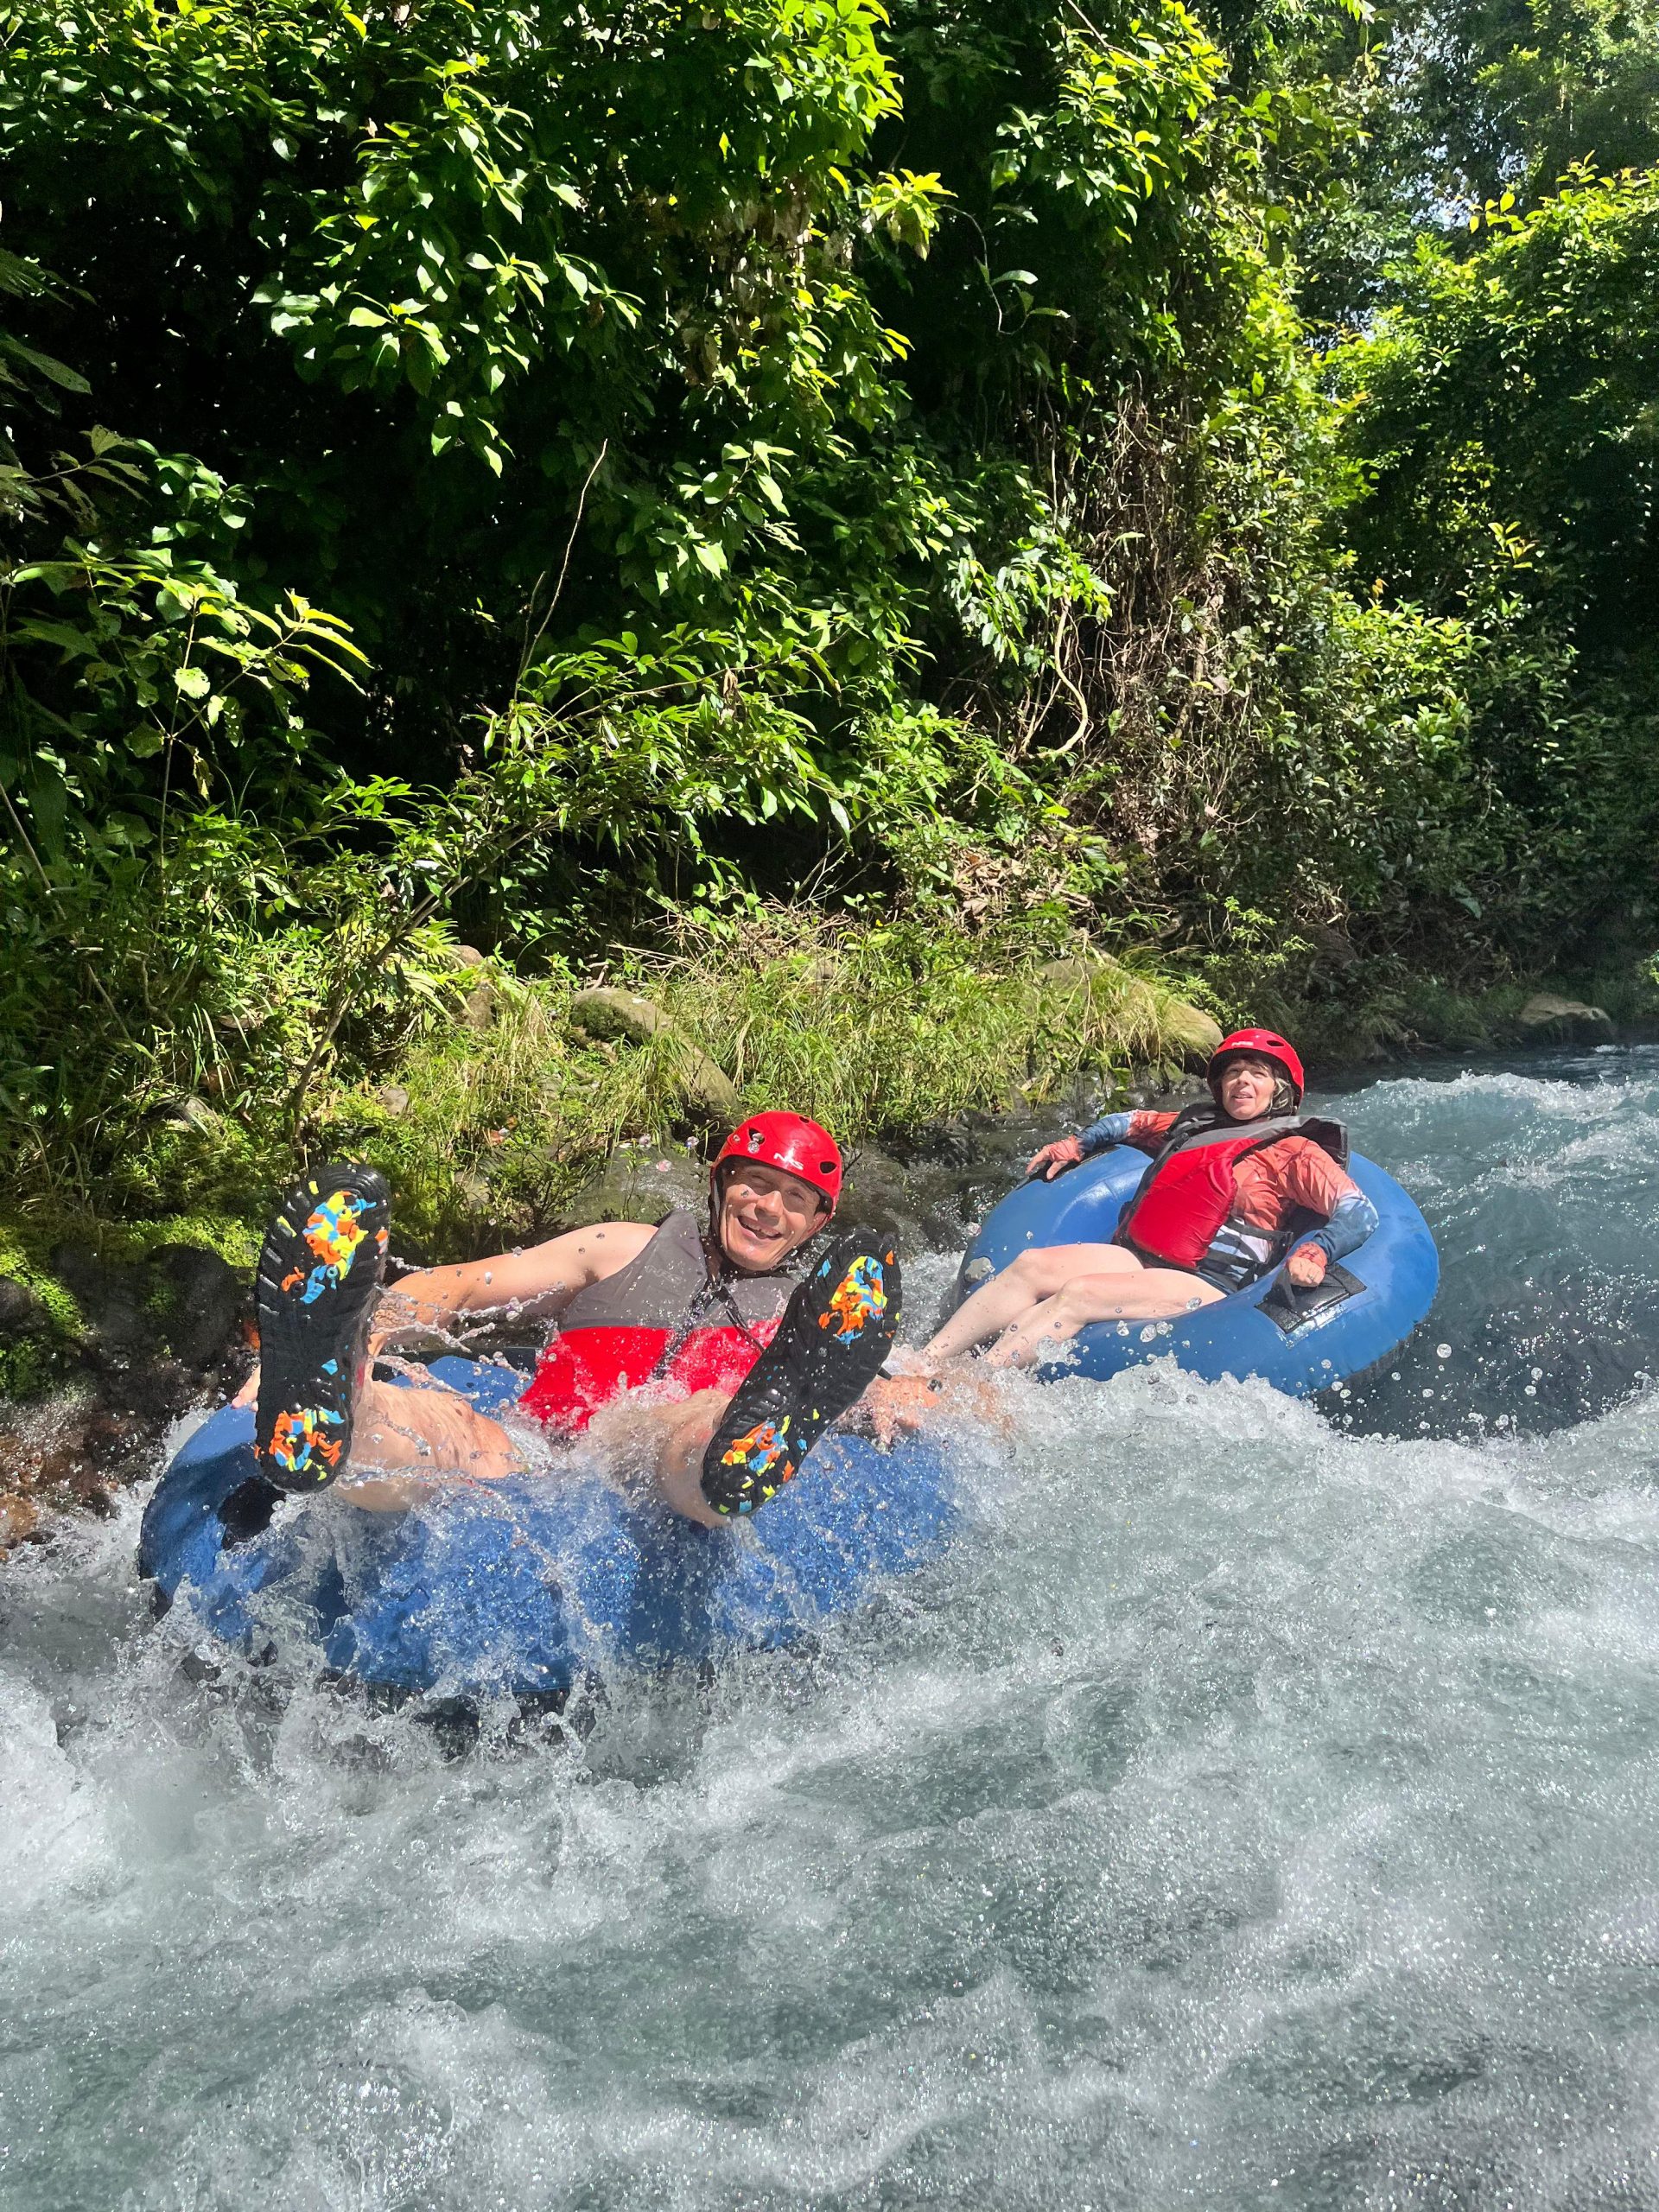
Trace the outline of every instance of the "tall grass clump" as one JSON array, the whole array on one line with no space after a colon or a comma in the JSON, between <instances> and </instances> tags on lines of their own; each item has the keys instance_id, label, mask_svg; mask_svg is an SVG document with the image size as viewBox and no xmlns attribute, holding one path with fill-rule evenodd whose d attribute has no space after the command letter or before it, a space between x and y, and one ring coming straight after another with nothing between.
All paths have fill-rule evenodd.
<instances>
[{"instance_id":1,"label":"tall grass clump","mask_svg":"<svg viewBox=\"0 0 1659 2212\"><path fill-rule=\"evenodd\" d=\"M659 995L678 1029L697 1039L754 1107L794 1107L849 1136L944 1121L966 1110L1051 1096L1084 1071L1110 1082L1135 1065L1179 1062L1203 1030L1171 987L1104 959L1048 959L1018 938L989 943L921 926L868 928L785 912L759 922L724 947L696 943L657 968Z\"/></svg>"},{"instance_id":2,"label":"tall grass clump","mask_svg":"<svg viewBox=\"0 0 1659 2212\"><path fill-rule=\"evenodd\" d=\"M590 1041L570 1021L575 985L568 976L504 985L486 1031L450 1029L426 1037L401 1058L389 1080L338 1092L318 1125L318 1142L362 1152L391 1176L405 1228L428 1249L458 1249L491 1236L521 1237L549 1230L620 1140L719 1133L696 1078L709 1065L732 1084L744 1111L785 1106L812 1115L847 1141L1054 1096L1082 1080L1109 1091L1135 1067L1176 1068L1213 1038L1213 1026L1162 980L1099 958L1046 958L1033 948L777 910L719 935L686 931L673 951L619 963L613 976L648 998L667 1021L642 1041Z\"/></svg>"}]
</instances>

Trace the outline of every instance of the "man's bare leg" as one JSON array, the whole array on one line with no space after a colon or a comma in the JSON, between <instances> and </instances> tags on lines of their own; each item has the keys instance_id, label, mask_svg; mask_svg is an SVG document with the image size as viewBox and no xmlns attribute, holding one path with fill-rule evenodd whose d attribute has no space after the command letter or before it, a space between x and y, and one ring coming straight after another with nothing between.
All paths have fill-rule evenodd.
<instances>
[{"instance_id":1,"label":"man's bare leg","mask_svg":"<svg viewBox=\"0 0 1659 2212\"><path fill-rule=\"evenodd\" d=\"M367 1379L356 1395L352 1456L338 1487L346 1502L372 1511L401 1510L419 1501L435 1481L457 1478L490 1483L526 1471L526 1457L506 1430L455 1393L435 1388L405 1388Z\"/></svg>"},{"instance_id":2,"label":"man's bare leg","mask_svg":"<svg viewBox=\"0 0 1659 2212\"><path fill-rule=\"evenodd\" d=\"M527 1471L526 1456L508 1431L459 1395L439 1389L404 1388L372 1381L363 1385L357 1400L352 1460L338 1487L340 1497L353 1504L372 1511L403 1510L429 1496L434 1484L454 1479L492 1482ZM622 1402L601 1412L588 1433L605 1457L640 1477L674 1510L705 1525L725 1525L701 1497L701 1463L715 1427L729 1402L728 1395L708 1390L677 1403L646 1405Z\"/></svg>"},{"instance_id":3,"label":"man's bare leg","mask_svg":"<svg viewBox=\"0 0 1659 2212\"><path fill-rule=\"evenodd\" d=\"M987 1357L988 1366L1027 1366L1046 1357L1092 1321L1171 1319L1221 1299L1224 1293L1199 1277L1179 1270L1141 1268L1134 1281L1125 1281L1122 1271L1077 1279L1037 1306L1001 1338Z\"/></svg>"},{"instance_id":4,"label":"man's bare leg","mask_svg":"<svg viewBox=\"0 0 1659 2212\"><path fill-rule=\"evenodd\" d=\"M704 1526L726 1527L731 1522L709 1507L702 1491L702 1463L720 1421L731 1402L731 1394L705 1389L677 1402L642 1405L625 1398L600 1411L588 1433L624 1468L642 1479L673 1510Z\"/></svg>"},{"instance_id":5,"label":"man's bare leg","mask_svg":"<svg viewBox=\"0 0 1659 2212\"><path fill-rule=\"evenodd\" d=\"M1135 1255L1118 1245L1090 1243L1034 1249L1023 1252L1000 1274L973 1293L924 1348L924 1356L931 1365L944 1363L1016 1325L1075 1279L1118 1274L1140 1274L1145 1271Z\"/></svg>"}]
</instances>

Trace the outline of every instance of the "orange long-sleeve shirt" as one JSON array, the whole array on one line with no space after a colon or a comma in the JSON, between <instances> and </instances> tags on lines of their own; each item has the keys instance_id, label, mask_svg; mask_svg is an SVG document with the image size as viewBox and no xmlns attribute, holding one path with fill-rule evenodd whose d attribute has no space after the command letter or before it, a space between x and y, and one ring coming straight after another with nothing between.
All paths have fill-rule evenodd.
<instances>
[{"instance_id":1,"label":"orange long-sleeve shirt","mask_svg":"<svg viewBox=\"0 0 1659 2212\"><path fill-rule=\"evenodd\" d=\"M1243 1157L1235 1166L1235 1215L1251 1226L1272 1233L1282 1229L1296 1209L1307 1209L1327 1219L1337 1213L1343 1199L1352 1197L1370 1213L1370 1206L1358 1187L1323 1147L1308 1137L1293 1135ZM1177 1116L1174 1113L1139 1110L1129 1113L1124 1141L1144 1151L1155 1154Z\"/></svg>"}]
</instances>

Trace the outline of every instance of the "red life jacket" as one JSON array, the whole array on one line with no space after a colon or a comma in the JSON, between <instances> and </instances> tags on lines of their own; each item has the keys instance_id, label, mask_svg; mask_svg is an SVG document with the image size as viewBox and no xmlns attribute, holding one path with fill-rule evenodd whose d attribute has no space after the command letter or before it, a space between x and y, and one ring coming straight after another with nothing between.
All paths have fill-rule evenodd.
<instances>
[{"instance_id":1,"label":"red life jacket","mask_svg":"<svg viewBox=\"0 0 1659 2212\"><path fill-rule=\"evenodd\" d=\"M1242 1123L1225 1119L1215 1105L1202 1102L1179 1114L1121 1215L1114 1239L1145 1262L1195 1272L1229 1288L1238 1288L1268 1272L1302 1228L1294 1220L1275 1231L1243 1220L1233 1212L1238 1194L1234 1172L1243 1157L1293 1137L1309 1137L1344 1166L1349 1153L1346 1131L1339 1122L1291 1116Z\"/></svg>"},{"instance_id":2,"label":"red life jacket","mask_svg":"<svg viewBox=\"0 0 1659 2212\"><path fill-rule=\"evenodd\" d=\"M697 1219L687 1210L671 1214L636 1257L614 1274L577 1293L566 1307L557 1332L544 1349L519 1406L539 1419L572 1433L586 1427L596 1411L624 1391L649 1382L671 1382L686 1394L705 1389L734 1390L774 1332L797 1281L792 1273L724 1276L712 1274Z\"/></svg>"}]
</instances>

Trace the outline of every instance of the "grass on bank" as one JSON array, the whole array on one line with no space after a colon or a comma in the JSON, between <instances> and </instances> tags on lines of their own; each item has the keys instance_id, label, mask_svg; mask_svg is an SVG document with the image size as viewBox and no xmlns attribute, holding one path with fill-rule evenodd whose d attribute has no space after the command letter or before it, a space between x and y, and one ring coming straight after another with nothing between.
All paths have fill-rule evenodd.
<instances>
[{"instance_id":1,"label":"grass on bank","mask_svg":"<svg viewBox=\"0 0 1659 2212\"><path fill-rule=\"evenodd\" d=\"M602 979L645 995L667 1021L644 1042L597 1041L572 1021L572 1001L590 979L560 971L525 980L498 963L463 967L448 944L423 948L420 974L407 953L390 993L357 1006L318 1065L296 1132L289 1091L327 1001L307 962L267 972L266 1007L257 1025L243 1005L213 1025L215 1058L202 1069L187 1059L154 1088L162 1105L135 1108L88 1174L72 1147L52 1174L18 1173L5 1215L35 1264L65 1236L91 1236L111 1258L136 1257L159 1242L206 1242L239 1266L276 1191L302 1160L348 1153L378 1164L392 1180L402 1230L412 1252L448 1257L548 1231L622 1138L702 1135L723 1119L698 1084L711 1065L742 1111L785 1105L815 1115L846 1141L1054 1097L1081 1084L1107 1095L1134 1069L1175 1071L1206 1047L1215 1027L1166 979L1034 935L1003 939L847 921L799 909L759 913L716 938L687 939L675 954L618 957Z\"/></svg>"},{"instance_id":2,"label":"grass on bank","mask_svg":"<svg viewBox=\"0 0 1659 2212\"><path fill-rule=\"evenodd\" d=\"M845 1141L1053 1097L1082 1080L1107 1091L1139 1067L1177 1071L1215 1035L1211 1023L1165 982L1103 960L1028 958L996 965L958 944L817 926L749 931L721 950L637 964L619 977L662 1008L669 1026L642 1042L589 1042L571 1027L569 982L504 986L487 1032L439 1031L414 1046L391 1080L409 1103L392 1113L366 1084L335 1097L326 1116L329 1143L365 1153L392 1177L407 1229L432 1250L548 1230L621 1138L718 1123L719 1116L693 1103L699 1058L730 1081L745 1112L784 1106L814 1116Z\"/></svg>"},{"instance_id":3,"label":"grass on bank","mask_svg":"<svg viewBox=\"0 0 1659 2212\"><path fill-rule=\"evenodd\" d=\"M787 1105L815 1115L848 1141L1086 1091L1109 1100L1131 1072L1175 1072L1200 1056L1221 1021L1265 1021L1297 1038L1311 1064L1332 1067L1402 1055L1420 1046L1481 1051L1514 1043L1520 1005L1538 987L1601 1003L1623 1025L1659 1016L1659 995L1646 962L1596 977L1535 978L1471 989L1372 961L1320 970L1294 940L1276 935L1192 963L1183 982L1037 935L973 938L948 929L869 925L802 908L758 912L717 938L687 939L673 956L618 957L604 979L645 995L668 1021L643 1043L594 1041L572 1022L572 1001L587 980L563 971L526 981L498 963L468 966L437 932L338 1032L309 1090L296 1131L289 1093L329 1001L316 960L265 961L257 1023L244 993L213 1018L213 1063L180 1062L154 1088L171 1102L164 1111L137 1103L92 1174L24 1158L0 1205L0 1272L32 1284L49 1278L51 1249L65 1236L87 1237L111 1260L139 1259L160 1243L202 1243L245 1267L272 1197L300 1160L352 1153L380 1166L394 1185L402 1236L412 1256L454 1257L550 1231L621 1139L708 1134L722 1117L695 1096L702 1062L727 1079L743 1110ZM194 1072L203 1093L179 1102Z\"/></svg>"}]
</instances>

